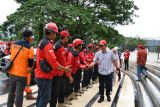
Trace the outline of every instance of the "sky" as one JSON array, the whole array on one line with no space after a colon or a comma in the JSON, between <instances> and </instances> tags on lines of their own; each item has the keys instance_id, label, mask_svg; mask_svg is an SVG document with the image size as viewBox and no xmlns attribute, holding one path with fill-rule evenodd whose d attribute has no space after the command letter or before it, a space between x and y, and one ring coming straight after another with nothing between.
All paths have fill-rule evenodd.
<instances>
[{"instance_id":1,"label":"sky","mask_svg":"<svg viewBox=\"0 0 160 107\"><path fill-rule=\"evenodd\" d=\"M134 0L136 5L139 7L139 10L135 13L140 16L139 17L134 19L135 24L126 25L124 26L119 26L121 25L114 27L120 32L118 33L122 34L127 37L136 37L137 35L142 38L149 38L160 39L160 16L159 12L160 8L160 0ZM20 5L18 4L13 0L1 0L0 3L0 24L2 24L5 20L6 22L6 16L11 14L15 12L16 10Z\"/></svg>"},{"instance_id":2,"label":"sky","mask_svg":"<svg viewBox=\"0 0 160 107\"><path fill-rule=\"evenodd\" d=\"M133 36L131 37L136 37L137 35L142 38L156 38L160 39L160 16L159 12L160 8L160 0L134 0L136 5L140 8L138 9L140 10L136 11L137 16L138 14L139 16L138 18L134 18L134 20L135 24L132 24L124 26L117 26L116 28L119 32L119 33L123 34L123 35L128 37Z\"/></svg>"}]
</instances>

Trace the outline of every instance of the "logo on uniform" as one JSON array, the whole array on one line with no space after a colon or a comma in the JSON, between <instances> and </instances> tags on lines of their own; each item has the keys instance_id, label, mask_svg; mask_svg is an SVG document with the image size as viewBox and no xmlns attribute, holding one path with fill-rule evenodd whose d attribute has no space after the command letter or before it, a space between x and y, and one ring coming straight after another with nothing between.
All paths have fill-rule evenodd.
<instances>
[{"instance_id":1,"label":"logo on uniform","mask_svg":"<svg viewBox=\"0 0 160 107\"><path fill-rule=\"evenodd\" d=\"M62 52L62 55L66 53L64 52Z\"/></svg>"}]
</instances>

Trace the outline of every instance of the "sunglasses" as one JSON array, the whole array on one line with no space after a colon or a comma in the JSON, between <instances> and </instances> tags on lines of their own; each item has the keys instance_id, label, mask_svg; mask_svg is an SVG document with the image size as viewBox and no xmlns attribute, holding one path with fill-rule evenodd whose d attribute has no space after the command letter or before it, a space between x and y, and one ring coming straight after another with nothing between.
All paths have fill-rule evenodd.
<instances>
[{"instance_id":1,"label":"sunglasses","mask_svg":"<svg viewBox=\"0 0 160 107\"><path fill-rule=\"evenodd\" d=\"M105 46L103 45L99 45L99 47Z\"/></svg>"}]
</instances>

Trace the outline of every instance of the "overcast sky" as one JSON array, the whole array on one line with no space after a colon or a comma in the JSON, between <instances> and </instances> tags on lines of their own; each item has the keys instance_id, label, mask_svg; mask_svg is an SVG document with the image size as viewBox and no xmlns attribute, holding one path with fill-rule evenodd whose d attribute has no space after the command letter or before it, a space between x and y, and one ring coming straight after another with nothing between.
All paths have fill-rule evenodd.
<instances>
[{"instance_id":1,"label":"overcast sky","mask_svg":"<svg viewBox=\"0 0 160 107\"><path fill-rule=\"evenodd\" d=\"M124 26L117 26L116 28L119 32L125 36L130 37L130 36L135 37L137 35L143 38L160 38L160 11L159 13L160 7L160 0L134 0L136 5L139 7L139 10L135 13L139 15L139 17L138 18L134 18L135 24L132 25L132 24ZM6 20L6 16L14 12L20 6L13 0L1 0L0 3L0 24L4 22Z\"/></svg>"}]
</instances>

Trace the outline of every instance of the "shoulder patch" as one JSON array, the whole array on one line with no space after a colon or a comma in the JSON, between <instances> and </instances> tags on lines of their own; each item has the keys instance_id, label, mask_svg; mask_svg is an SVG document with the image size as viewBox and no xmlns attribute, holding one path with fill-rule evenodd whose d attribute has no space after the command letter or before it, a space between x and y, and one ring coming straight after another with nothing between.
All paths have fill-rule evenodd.
<instances>
[{"instance_id":1,"label":"shoulder patch","mask_svg":"<svg viewBox=\"0 0 160 107\"><path fill-rule=\"evenodd\" d=\"M39 48L42 49L46 46L49 42L47 38L43 38L38 45Z\"/></svg>"},{"instance_id":2,"label":"shoulder patch","mask_svg":"<svg viewBox=\"0 0 160 107\"><path fill-rule=\"evenodd\" d=\"M31 48L31 45L29 44L30 43L25 40L18 40L20 41L16 41L15 44L25 47L29 49Z\"/></svg>"},{"instance_id":3,"label":"shoulder patch","mask_svg":"<svg viewBox=\"0 0 160 107\"><path fill-rule=\"evenodd\" d=\"M71 52L73 55L75 57L79 56L78 52L77 52L72 49Z\"/></svg>"},{"instance_id":4,"label":"shoulder patch","mask_svg":"<svg viewBox=\"0 0 160 107\"><path fill-rule=\"evenodd\" d=\"M54 49L54 51L57 51L60 47L61 49L62 45L60 41L59 41L57 42L56 43Z\"/></svg>"}]
</instances>

